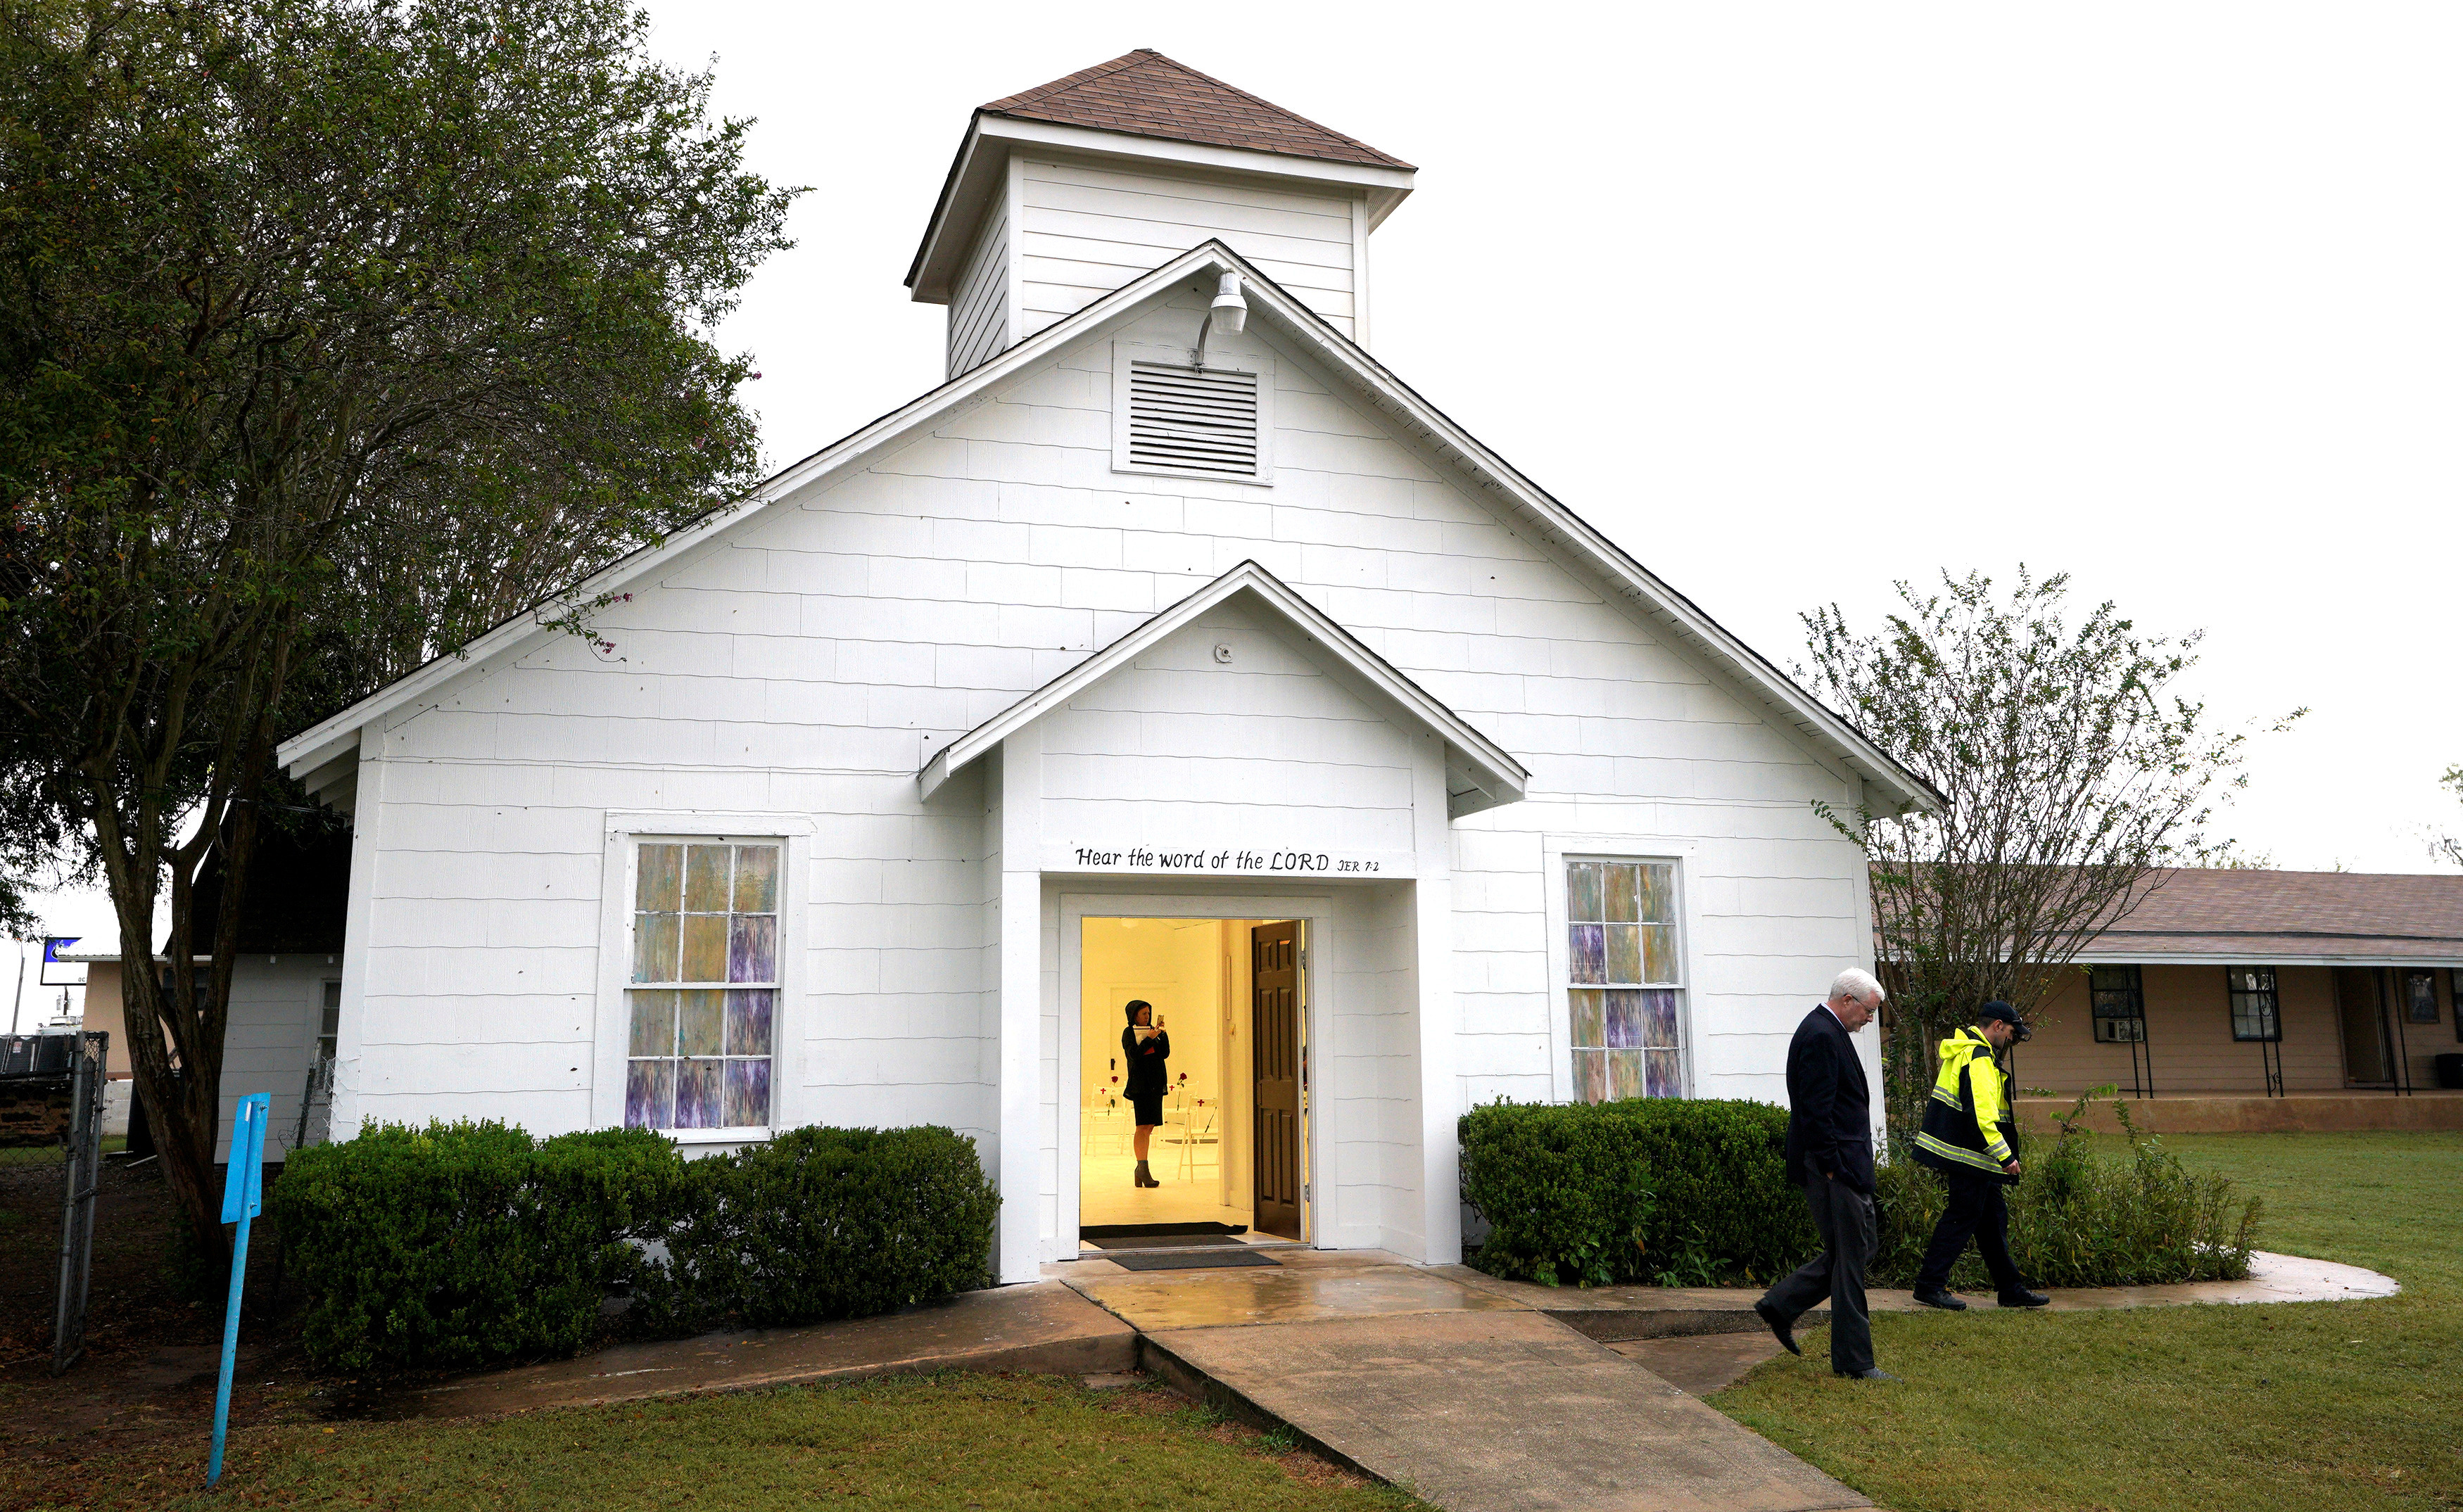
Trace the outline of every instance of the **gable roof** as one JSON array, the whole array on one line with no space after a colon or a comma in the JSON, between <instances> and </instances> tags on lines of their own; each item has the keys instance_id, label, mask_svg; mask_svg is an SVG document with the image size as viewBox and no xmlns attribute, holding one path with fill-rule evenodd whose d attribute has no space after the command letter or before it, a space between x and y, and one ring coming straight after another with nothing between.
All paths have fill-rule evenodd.
<instances>
[{"instance_id":1,"label":"gable roof","mask_svg":"<svg viewBox=\"0 0 2463 1512\"><path fill-rule=\"evenodd\" d=\"M1446 740L1449 817L1454 817L1522 799L1530 774L1515 758L1259 564L1246 560L941 749L918 773L919 793L926 800L947 781L1013 735L1123 668L1213 607L1245 594L1254 599L1324 651L1341 669L1401 707L1411 720Z\"/></svg>"},{"instance_id":2,"label":"gable roof","mask_svg":"<svg viewBox=\"0 0 2463 1512\"><path fill-rule=\"evenodd\" d=\"M985 114L1187 141L1386 167L1410 169L1410 164L1145 48L978 107Z\"/></svg>"},{"instance_id":3,"label":"gable roof","mask_svg":"<svg viewBox=\"0 0 2463 1512\"><path fill-rule=\"evenodd\" d=\"M2090 961L2158 961L2184 959L2258 965L2324 961L2463 962L2463 875L2384 875L2228 869L2176 869L2163 872L2144 900L2115 927L2100 932L2080 957Z\"/></svg>"},{"instance_id":4,"label":"gable roof","mask_svg":"<svg viewBox=\"0 0 2463 1512\"><path fill-rule=\"evenodd\" d=\"M556 601L589 602L666 565L799 489L852 470L1080 340L1129 319L1184 286L1208 290L1220 271L1237 271L1248 285L1252 319L1302 348L1358 400L1470 481L1489 506L1591 569L1670 641L1730 680L1739 696L1864 781L1868 807L1880 814L1940 807L1940 794L1595 529L1498 457L1311 310L1220 242L1209 240L773 476L747 498L600 570ZM562 619L546 604L509 620L282 744L276 755L287 772L321 791L324 767L339 781L361 726L431 694L465 672L563 633Z\"/></svg>"}]
</instances>

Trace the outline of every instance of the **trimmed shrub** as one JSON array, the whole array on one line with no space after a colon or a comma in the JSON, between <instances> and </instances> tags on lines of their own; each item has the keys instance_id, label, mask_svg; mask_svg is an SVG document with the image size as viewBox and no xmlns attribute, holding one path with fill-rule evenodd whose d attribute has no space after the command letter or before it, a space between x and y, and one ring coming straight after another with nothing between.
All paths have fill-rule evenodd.
<instances>
[{"instance_id":1,"label":"trimmed shrub","mask_svg":"<svg viewBox=\"0 0 2463 1512\"><path fill-rule=\"evenodd\" d=\"M665 1258L643 1267L634 1327L652 1333L693 1332L725 1325L762 1328L872 1314L987 1285L999 1196L981 1167L973 1140L939 1127L856 1131L815 1127L786 1133L764 1144L694 1161L670 1211L645 1236L664 1245Z\"/></svg>"},{"instance_id":2,"label":"trimmed shrub","mask_svg":"<svg viewBox=\"0 0 2463 1512\"><path fill-rule=\"evenodd\" d=\"M767 1327L882 1312L988 1284L996 1197L970 1140L945 1129L798 1129L739 1153L686 1161L669 1139L646 1131L606 1130L536 1140L516 1126L468 1123L371 1127L350 1141L294 1151L270 1198L289 1269L308 1293L302 1341L314 1365L329 1371L466 1369L578 1350L604 1333L603 1301L628 1284L636 1294L626 1331L665 1335L730 1325Z\"/></svg>"},{"instance_id":3,"label":"trimmed shrub","mask_svg":"<svg viewBox=\"0 0 2463 1512\"><path fill-rule=\"evenodd\" d=\"M2016 1149L2026 1177L2009 1191L2011 1255L2022 1274L2033 1284L2054 1286L2150 1285L2245 1277L2261 1207L2258 1198L2241 1198L2228 1177L2190 1174L2157 1137L2137 1132L2124 1104L2116 1104L2129 1148L2118 1156L2100 1155L2079 1121L2091 1093L2080 1097L2057 1138L2049 1142L2022 1128ZM1879 1172L1880 1235L1871 1276L1882 1285L1912 1283L1932 1230L1947 1203L1947 1185L1937 1174L1910 1160L1899 1160ZM1951 1274L1953 1288L1980 1289L1991 1281L1972 1243Z\"/></svg>"},{"instance_id":4,"label":"trimmed shrub","mask_svg":"<svg viewBox=\"0 0 2463 1512\"><path fill-rule=\"evenodd\" d=\"M633 1275L639 1253L624 1241L639 1221L666 1206L685 1167L668 1141L642 1131L607 1131L535 1141L524 1130L496 1123L436 1123L426 1127L375 1125L349 1141L292 1151L270 1201L289 1269L309 1294L302 1341L313 1362L325 1370L468 1368L528 1356L571 1353L599 1331L600 1303L613 1285Z\"/></svg>"},{"instance_id":5,"label":"trimmed shrub","mask_svg":"<svg viewBox=\"0 0 2463 1512\"><path fill-rule=\"evenodd\" d=\"M1800 1195L1782 1178L1786 1112L1748 1100L1635 1099L1593 1105L1494 1104L1474 1110L1460 1121L1463 1198L1491 1227L1472 1264L1491 1274L1551 1285L1631 1282L1710 1286L1732 1279L1764 1283L1799 1264L1819 1246Z\"/></svg>"}]
</instances>

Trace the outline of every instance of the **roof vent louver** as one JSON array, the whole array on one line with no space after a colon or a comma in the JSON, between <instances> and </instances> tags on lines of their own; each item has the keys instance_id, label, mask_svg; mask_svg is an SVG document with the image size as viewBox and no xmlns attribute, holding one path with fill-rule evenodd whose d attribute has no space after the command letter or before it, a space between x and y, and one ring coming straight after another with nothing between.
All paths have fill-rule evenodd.
<instances>
[{"instance_id":1,"label":"roof vent louver","mask_svg":"<svg viewBox=\"0 0 2463 1512\"><path fill-rule=\"evenodd\" d=\"M1258 381L1256 374L1217 369L1195 369L1137 360L1130 367L1129 461L1132 465L1229 477L1258 477Z\"/></svg>"}]
</instances>

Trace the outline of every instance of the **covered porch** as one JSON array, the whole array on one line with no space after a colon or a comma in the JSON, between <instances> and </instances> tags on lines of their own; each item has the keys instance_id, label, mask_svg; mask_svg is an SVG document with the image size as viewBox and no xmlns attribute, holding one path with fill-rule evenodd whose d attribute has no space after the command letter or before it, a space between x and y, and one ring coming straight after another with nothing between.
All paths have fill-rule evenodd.
<instances>
[{"instance_id":1,"label":"covered porch","mask_svg":"<svg viewBox=\"0 0 2463 1512\"><path fill-rule=\"evenodd\" d=\"M2035 1037L2013 1055L2017 1085L2048 1094L2021 1098L2021 1113L2045 1124L2082 1090L2108 1083L2122 1090L2141 1126L2180 1133L2463 1127L2463 1023L2455 1011L2463 986L2463 876L2179 870L2170 874L2120 926L2102 933L2035 1016Z\"/></svg>"}]
</instances>

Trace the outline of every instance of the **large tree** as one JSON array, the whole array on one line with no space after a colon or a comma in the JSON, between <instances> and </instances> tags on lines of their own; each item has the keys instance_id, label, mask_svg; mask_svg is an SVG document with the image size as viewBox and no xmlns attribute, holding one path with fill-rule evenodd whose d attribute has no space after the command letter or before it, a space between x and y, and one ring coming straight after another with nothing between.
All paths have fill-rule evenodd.
<instances>
[{"instance_id":1,"label":"large tree","mask_svg":"<svg viewBox=\"0 0 2463 1512\"><path fill-rule=\"evenodd\" d=\"M1932 1078L1933 1045L1983 1002L1998 998L2033 1014L2095 934L2129 916L2169 867L2219 863L2231 844L2211 833L2217 798L2243 786L2246 732L2214 730L2202 705L2173 691L2195 661L2196 633L2173 640L2142 633L2108 601L2072 621L2065 574L2036 581L2023 567L2005 592L1981 573L1944 578L1937 594L1897 583L1900 607L1877 633L1856 634L1837 604L1804 616L1810 659L1798 676L1946 799L1939 814L1830 814L1867 848L1879 954L1894 990L1885 1060L1894 1127L1908 1126Z\"/></svg>"},{"instance_id":2,"label":"large tree","mask_svg":"<svg viewBox=\"0 0 2463 1512\"><path fill-rule=\"evenodd\" d=\"M164 968L122 973L132 1063L169 1182L206 1256L222 1252L210 1178L235 929L277 733L425 659L742 490L754 476L754 426L736 395L750 369L707 335L780 234L790 194L743 170L744 122L710 117L708 77L663 68L646 52L644 18L614 0L0 0L0 774L7 803L48 813L106 883L126 952L156 946ZM215 918L194 918L190 894L210 856L225 878ZM167 937L153 928L167 888Z\"/></svg>"}]
</instances>

